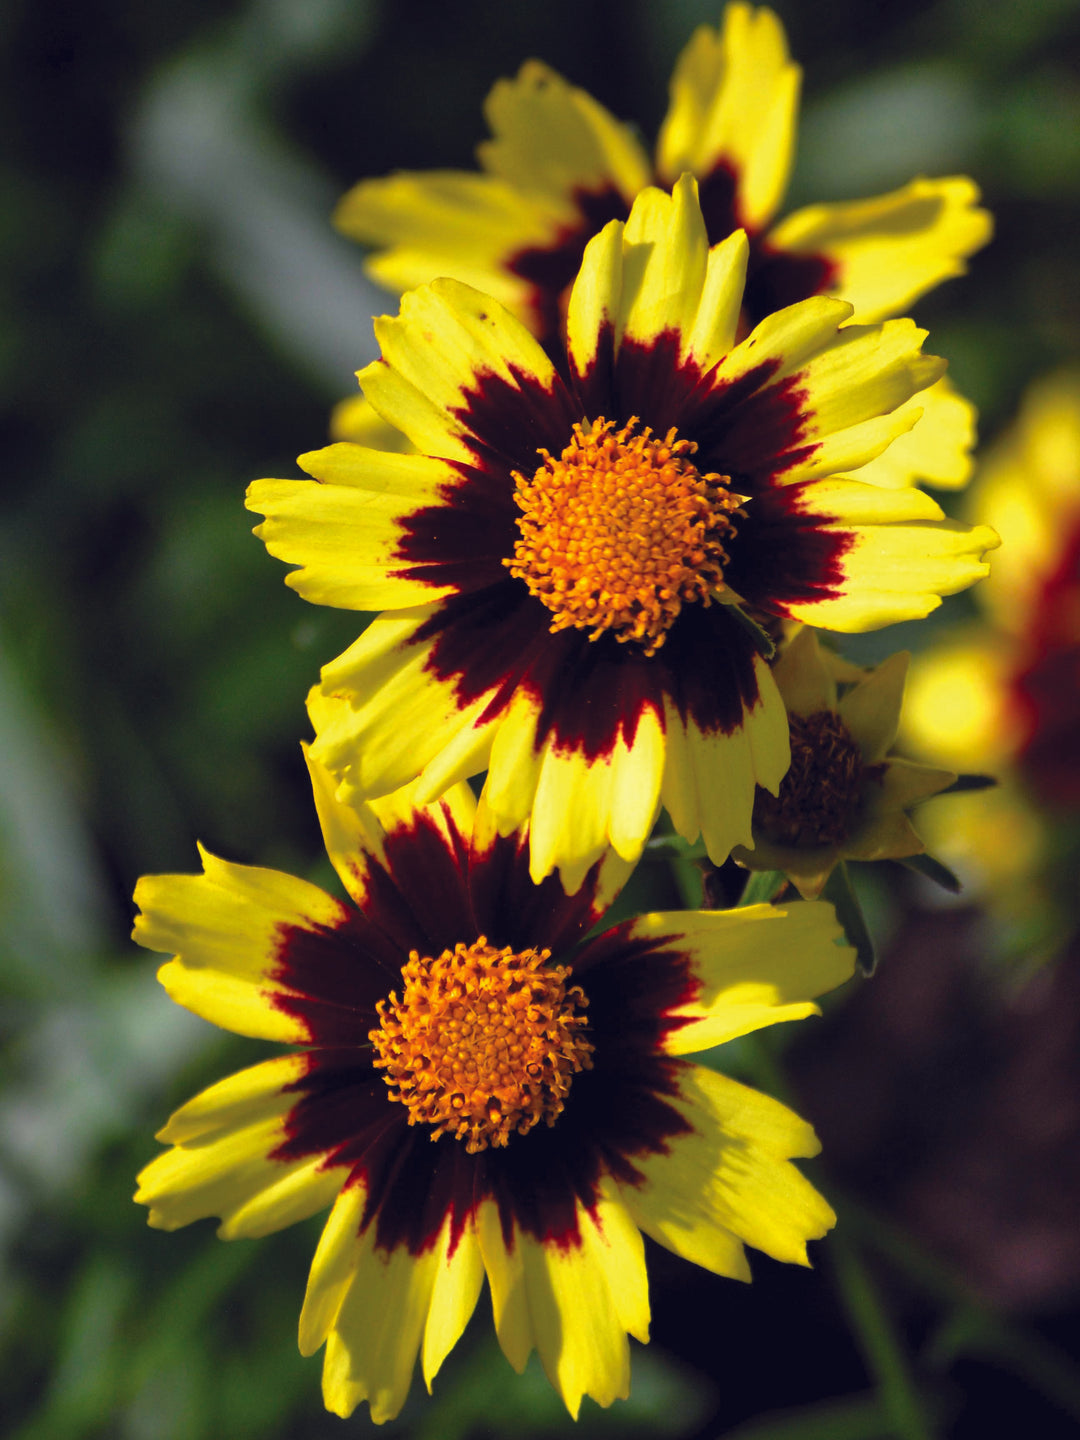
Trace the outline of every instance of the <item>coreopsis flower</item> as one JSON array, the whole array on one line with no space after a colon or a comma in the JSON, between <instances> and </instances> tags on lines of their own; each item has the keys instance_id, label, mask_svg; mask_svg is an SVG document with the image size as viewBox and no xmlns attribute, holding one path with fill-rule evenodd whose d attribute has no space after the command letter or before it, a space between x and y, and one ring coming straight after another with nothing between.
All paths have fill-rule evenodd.
<instances>
[{"instance_id":1,"label":"coreopsis flower","mask_svg":"<svg viewBox=\"0 0 1080 1440\"><path fill-rule=\"evenodd\" d=\"M609 844L628 862L638 857L662 802L679 831L721 862L735 844L748 845L755 784L775 791L789 763L786 713L764 656L770 648L760 624L788 617L838 630L861 630L921 616L984 574L993 531L947 523L935 502L915 488L889 491L845 476L911 427L905 403L941 375L943 362L919 353L924 333L907 320L852 326L850 304L818 296L774 314L735 343L749 247L741 231L710 249L691 176L668 193L642 191L627 223L613 222L590 243L568 303L567 374L496 300L448 279L406 295L399 316L375 321L384 357L360 373L367 399L420 453L399 454L343 443L300 457L312 481L262 480L250 487L248 505L267 518L257 530L273 554L299 567L287 581L312 602L383 612L343 655L323 668L322 691L349 700L318 733L314 751L356 800L388 793L420 776L423 801L486 767L488 804L505 834L529 818L534 880L558 867L571 891Z\"/></svg>"},{"instance_id":2,"label":"coreopsis flower","mask_svg":"<svg viewBox=\"0 0 1080 1440\"><path fill-rule=\"evenodd\" d=\"M326 1344L322 1386L327 1407L346 1417L365 1398L376 1422L395 1417L405 1401L418 1353L428 1387L471 1317L487 1277L499 1344L519 1372L535 1347L552 1384L575 1415L586 1393L604 1405L629 1393L629 1335L647 1341L650 1313L642 1234L715 1274L750 1280L744 1244L784 1261L807 1264L806 1244L833 1225L831 1209L791 1162L818 1150L811 1128L779 1102L683 1057L763 1026L816 1013L813 997L843 982L853 969L830 907L819 902L721 912L643 915L585 940L627 871L613 855L594 866L573 898L554 880L532 885L523 833L500 838L465 784L425 808L404 793L356 810L337 803L329 776L309 762L327 850L352 903L285 874L203 856L203 874L146 877L138 883L136 941L174 956L158 973L172 999L230 1031L300 1047L218 1082L175 1112L159 1137L172 1147L142 1170L136 1199L150 1207L150 1224L169 1230L215 1215L223 1238L263 1236L333 1205L313 1260L300 1322L300 1350L307 1356Z\"/></svg>"},{"instance_id":3,"label":"coreopsis flower","mask_svg":"<svg viewBox=\"0 0 1080 1440\"><path fill-rule=\"evenodd\" d=\"M1048 820L1074 816L1080 807L1080 374L1064 372L1042 379L1029 389L1016 422L987 456L968 498L973 519L992 514L1004 540L1002 569L976 597L983 618L947 632L914 661L904 719L904 740L910 749L945 764L994 774L1001 782L996 789L952 802L949 819L926 815L933 846L989 904L1012 912L1045 915L1051 906L1043 871L1052 857Z\"/></svg>"},{"instance_id":4,"label":"coreopsis flower","mask_svg":"<svg viewBox=\"0 0 1080 1440\"><path fill-rule=\"evenodd\" d=\"M560 337L566 299L588 242L610 219L625 219L636 196L651 183L670 189L685 171L697 176L710 244L742 227L750 240L749 268L742 306L745 329L781 307L818 294L851 301L858 323L904 314L914 300L943 280L964 272L966 259L991 236L991 217L978 206L978 189L968 177L920 178L890 194L860 201L809 206L776 222L794 161L801 70L791 61L782 24L770 9L728 4L719 30L701 25L679 57L671 82L669 107L651 160L634 133L591 97L536 60L525 64L515 79L498 81L484 108L493 137L479 146L480 173L440 171L364 180L343 197L335 217L340 230L376 249L367 265L374 279L399 292L448 274L498 298L550 348ZM884 456L867 464L861 479L898 486L919 477L943 488L963 485L970 476L974 421L973 408L942 380L910 402L915 429Z\"/></svg>"},{"instance_id":5,"label":"coreopsis flower","mask_svg":"<svg viewBox=\"0 0 1080 1440\"><path fill-rule=\"evenodd\" d=\"M792 762L776 796L759 790L753 813L754 850L736 850L734 858L749 869L782 871L805 898L818 897L836 866L847 859L866 861L908 858L926 849L908 814L911 808L955 783L956 774L893 755L910 655L900 652L870 671L850 666L821 647L814 632L804 627L789 641L773 670L790 718Z\"/></svg>"}]
</instances>

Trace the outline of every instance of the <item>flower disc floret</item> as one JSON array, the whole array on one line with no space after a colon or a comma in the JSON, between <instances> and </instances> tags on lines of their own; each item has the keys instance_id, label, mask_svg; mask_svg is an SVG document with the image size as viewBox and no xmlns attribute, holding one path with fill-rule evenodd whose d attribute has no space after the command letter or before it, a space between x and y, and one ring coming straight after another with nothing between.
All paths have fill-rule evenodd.
<instances>
[{"instance_id":1,"label":"flower disc floret","mask_svg":"<svg viewBox=\"0 0 1080 1440\"><path fill-rule=\"evenodd\" d=\"M821 710L807 716L789 715L792 762L776 797L758 788L755 804L754 821L773 844L800 846L834 845L847 838L858 813L866 771L859 746L841 717L832 710Z\"/></svg>"},{"instance_id":2,"label":"flower disc floret","mask_svg":"<svg viewBox=\"0 0 1080 1440\"><path fill-rule=\"evenodd\" d=\"M410 1124L431 1124L433 1141L445 1133L464 1141L468 1154L507 1144L512 1133L524 1135L542 1120L551 1127L564 1108L573 1075L591 1067L593 1046L584 1035L586 998L580 987L566 987L570 967L549 965L550 950L492 948L483 935L473 944L462 943L432 959L413 951L402 971L404 985L400 1000L396 991L376 1006L381 1023L369 1036L392 1097L407 1106Z\"/></svg>"},{"instance_id":3,"label":"flower disc floret","mask_svg":"<svg viewBox=\"0 0 1080 1440\"><path fill-rule=\"evenodd\" d=\"M519 535L507 566L552 613L552 633L571 627L589 631L590 641L609 631L621 642L636 641L651 655L660 648L685 603L709 604L711 592L723 585L724 540L735 531L732 516L741 502L726 489L727 476L700 473L690 459L698 446L678 436L673 426L661 440L634 417L623 427L601 418L593 426L573 425L573 437L558 459L540 448L543 461L531 478L514 471Z\"/></svg>"}]
</instances>

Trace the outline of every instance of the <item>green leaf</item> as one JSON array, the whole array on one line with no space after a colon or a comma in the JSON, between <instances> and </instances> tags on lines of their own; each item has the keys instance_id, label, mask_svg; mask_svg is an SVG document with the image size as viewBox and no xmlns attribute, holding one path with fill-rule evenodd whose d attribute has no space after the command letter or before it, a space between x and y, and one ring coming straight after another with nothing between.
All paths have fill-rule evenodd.
<instances>
[{"instance_id":1,"label":"green leaf","mask_svg":"<svg viewBox=\"0 0 1080 1440\"><path fill-rule=\"evenodd\" d=\"M698 860L706 858L706 849L703 841L699 840L692 844L679 835L659 835L653 837L646 843L643 858L650 861L665 861L674 859L687 860Z\"/></svg>"},{"instance_id":2,"label":"green leaf","mask_svg":"<svg viewBox=\"0 0 1080 1440\"><path fill-rule=\"evenodd\" d=\"M834 905L837 917L848 941L855 948L859 966L866 976L872 975L876 967L876 953L868 925L845 862L841 861L832 872L822 892L822 897Z\"/></svg>"},{"instance_id":3,"label":"green leaf","mask_svg":"<svg viewBox=\"0 0 1080 1440\"><path fill-rule=\"evenodd\" d=\"M766 631L737 603L724 601L728 606L728 611L736 620L752 641L757 651L765 661L771 661L776 653L776 645Z\"/></svg>"},{"instance_id":4,"label":"green leaf","mask_svg":"<svg viewBox=\"0 0 1080 1440\"><path fill-rule=\"evenodd\" d=\"M743 893L738 902L737 908L762 903L771 903L779 894L787 882L786 877L782 871L772 870L750 871Z\"/></svg>"},{"instance_id":5,"label":"green leaf","mask_svg":"<svg viewBox=\"0 0 1080 1440\"><path fill-rule=\"evenodd\" d=\"M911 870L921 874L952 894L959 894L962 889L962 882L948 867L928 854L924 853L902 858L900 863Z\"/></svg>"},{"instance_id":6,"label":"green leaf","mask_svg":"<svg viewBox=\"0 0 1080 1440\"><path fill-rule=\"evenodd\" d=\"M937 792L931 798L935 799L943 795L957 793L978 791L996 787L999 783L997 778L989 775L974 773L959 774L955 781L949 786Z\"/></svg>"}]
</instances>

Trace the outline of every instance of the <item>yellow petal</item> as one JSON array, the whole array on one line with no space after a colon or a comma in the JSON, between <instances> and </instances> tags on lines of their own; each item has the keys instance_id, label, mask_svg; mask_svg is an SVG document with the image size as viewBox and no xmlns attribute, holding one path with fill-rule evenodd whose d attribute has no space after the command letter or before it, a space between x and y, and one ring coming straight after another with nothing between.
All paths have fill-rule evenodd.
<instances>
[{"instance_id":1,"label":"yellow petal","mask_svg":"<svg viewBox=\"0 0 1080 1440\"><path fill-rule=\"evenodd\" d=\"M481 164L490 173L512 183L528 194L560 199L572 197L576 190L597 191L613 186L629 201L650 181L650 165L631 129L615 120L608 111L584 91L568 84L561 76L535 59L523 65L516 78L497 81L485 104L485 114L494 137L477 147Z\"/></svg>"},{"instance_id":2,"label":"yellow petal","mask_svg":"<svg viewBox=\"0 0 1080 1440\"><path fill-rule=\"evenodd\" d=\"M826 665L816 634L810 627L801 627L784 647L773 666L773 674L788 712L803 716L836 708L837 694L836 682Z\"/></svg>"},{"instance_id":3,"label":"yellow petal","mask_svg":"<svg viewBox=\"0 0 1080 1440\"><path fill-rule=\"evenodd\" d=\"M452 682L438 679L426 668L434 642L410 643L418 628L432 616L433 607L422 607L375 619L347 651L322 669L322 692L330 698L337 696L350 702L334 707L332 719L322 720L310 753L345 786L340 797L351 802L391 793L421 776L424 782L416 794L419 801L426 803L457 782L484 769L498 721L477 722L491 699L487 694L462 707Z\"/></svg>"},{"instance_id":4,"label":"yellow petal","mask_svg":"<svg viewBox=\"0 0 1080 1440\"><path fill-rule=\"evenodd\" d=\"M879 326L846 325L804 362L783 362L774 380L797 374L799 391L804 393L800 405L806 419L803 435L809 440L831 435L890 412L941 377L946 363L937 357L921 355L920 349L926 333L907 319L888 321ZM873 430L861 432L865 438L875 437L863 458L869 458L880 437Z\"/></svg>"},{"instance_id":5,"label":"yellow petal","mask_svg":"<svg viewBox=\"0 0 1080 1440\"><path fill-rule=\"evenodd\" d=\"M790 606L791 617L828 629L851 632L873 629L903 620L922 618L938 607L942 596L960 591L989 573L984 555L999 543L995 532L984 526L968 527L955 522L911 520L886 523L824 525L823 532L834 528L851 536L850 547L840 556L839 596L795 603ZM855 486L857 482L834 481L829 499L822 498L822 505L843 504L853 516L861 503L853 490L841 499L841 486ZM889 497L919 495L917 491L884 491L870 485L858 489Z\"/></svg>"},{"instance_id":6,"label":"yellow petal","mask_svg":"<svg viewBox=\"0 0 1080 1440\"><path fill-rule=\"evenodd\" d=\"M738 1263L731 1235L779 1260L807 1265L806 1241L822 1237L836 1220L830 1206L790 1162L790 1158L816 1155L819 1147L812 1128L779 1102L703 1067L690 1064L680 1073L680 1098L674 1102L692 1127L692 1132L668 1140L666 1154L635 1161L646 1182L626 1198L643 1229L670 1248L717 1269L726 1262Z\"/></svg>"},{"instance_id":7,"label":"yellow petal","mask_svg":"<svg viewBox=\"0 0 1080 1440\"><path fill-rule=\"evenodd\" d=\"M665 717L667 744L661 799L678 833L692 842L701 834L713 863L721 864L736 845L752 845L751 816L756 784L775 792L790 763L787 713L768 665L754 657L760 699L744 716L743 725L730 734L702 732L693 721L684 722L673 705L667 701Z\"/></svg>"},{"instance_id":8,"label":"yellow petal","mask_svg":"<svg viewBox=\"0 0 1080 1440\"><path fill-rule=\"evenodd\" d=\"M740 317L749 255L749 246L745 231L740 229L713 246L709 251L705 278L697 313L685 347L704 372L716 364L734 347Z\"/></svg>"},{"instance_id":9,"label":"yellow petal","mask_svg":"<svg viewBox=\"0 0 1080 1440\"><path fill-rule=\"evenodd\" d=\"M865 764L874 765L882 761L895 744L910 656L909 652L900 652L890 657L872 670L841 699L838 706L838 713L859 746Z\"/></svg>"},{"instance_id":10,"label":"yellow petal","mask_svg":"<svg viewBox=\"0 0 1080 1440\"><path fill-rule=\"evenodd\" d=\"M606 1183L593 1213L577 1205L578 1242L543 1244L516 1228L508 1248L493 1204L482 1206L479 1231L484 1259L491 1285L497 1333L505 1355L520 1372L535 1345L548 1378L576 1419L584 1394L605 1406L629 1393L630 1365L626 1331L645 1341L648 1337L649 1308L643 1242L616 1187Z\"/></svg>"},{"instance_id":11,"label":"yellow petal","mask_svg":"<svg viewBox=\"0 0 1080 1440\"><path fill-rule=\"evenodd\" d=\"M140 1172L135 1200L150 1207L149 1225L171 1231L211 1215L222 1220L217 1234L223 1239L263 1236L312 1215L330 1203L341 1189L346 1171L324 1168L321 1154L285 1161L270 1157L287 1138L286 1119L299 1097L285 1089L306 1071L305 1057L293 1055L265 1062L215 1084L177 1111L157 1138L174 1142L171 1149L155 1158Z\"/></svg>"},{"instance_id":12,"label":"yellow petal","mask_svg":"<svg viewBox=\"0 0 1080 1440\"><path fill-rule=\"evenodd\" d=\"M801 364L817 354L834 341L841 327L851 314L851 307L841 300L816 296L766 316L745 339L721 360L714 373L716 383L730 383L758 367L776 363L771 379L796 372Z\"/></svg>"},{"instance_id":13,"label":"yellow petal","mask_svg":"<svg viewBox=\"0 0 1080 1440\"><path fill-rule=\"evenodd\" d=\"M621 340L623 273L623 223L613 220L586 245L580 270L571 290L567 313L567 349L577 375L586 375L596 358L599 338L607 327L611 328L616 347Z\"/></svg>"},{"instance_id":14,"label":"yellow petal","mask_svg":"<svg viewBox=\"0 0 1080 1440\"><path fill-rule=\"evenodd\" d=\"M375 1246L376 1224L371 1222L352 1251L352 1270L327 1339L323 1370L323 1398L328 1410L346 1419L363 1399L368 1401L372 1420L379 1424L395 1418L405 1403L429 1312L440 1255L437 1245L413 1256L404 1246L388 1252Z\"/></svg>"},{"instance_id":15,"label":"yellow petal","mask_svg":"<svg viewBox=\"0 0 1080 1440\"><path fill-rule=\"evenodd\" d=\"M813 998L849 980L854 968L854 950L838 943L844 936L830 905L798 903L782 908L763 904L729 911L655 913L634 919L630 934L652 941L671 936L670 947L686 955L700 988L691 1000L677 1006L671 1013L690 1022L670 1032L663 1043L667 1053L681 1055L704 1050L765 1026L818 1013Z\"/></svg>"},{"instance_id":16,"label":"yellow petal","mask_svg":"<svg viewBox=\"0 0 1080 1440\"><path fill-rule=\"evenodd\" d=\"M255 530L273 556L300 567L286 581L310 602L363 611L427 603L455 591L455 587L392 575L403 567L400 551L404 523L419 507L444 502L445 487L458 483L458 477L444 463L421 456L391 454L341 443L300 457L300 463L320 481L260 480L249 486L245 504L267 518Z\"/></svg>"},{"instance_id":17,"label":"yellow petal","mask_svg":"<svg viewBox=\"0 0 1080 1440\"><path fill-rule=\"evenodd\" d=\"M406 436L383 420L364 395L358 394L339 401L332 409L329 428L331 439L336 442L348 442L383 452L409 453L413 450ZM342 480L337 483L348 483Z\"/></svg>"},{"instance_id":18,"label":"yellow petal","mask_svg":"<svg viewBox=\"0 0 1080 1440\"><path fill-rule=\"evenodd\" d=\"M674 331L682 337L689 335L697 318L708 261L708 241L693 178L687 175L678 180L671 195L649 186L636 198L623 235L623 271L620 334L647 344L666 332Z\"/></svg>"},{"instance_id":19,"label":"yellow petal","mask_svg":"<svg viewBox=\"0 0 1080 1440\"><path fill-rule=\"evenodd\" d=\"M308 882L271 870L234 864L215 858L200 847L204 874L143 877L136 886L135 901L143 912L136 919L133 938L148 949L173 953L176 957L161 967L157 976L173 1000L223 1028L256 1038L302 1043L310 1038L303 1022L274 1005L275 997L295 993L274 977L284 933L292 929L309 930L344 925L350 913L343 904Z\"/></svg>"},{"instance_id":20,"label":"yellow petal","mask_svg":"<svg viewBox=\"0 0 1080 1440\"><path fill-rule=\"evenodd\" d=\"M352 1280L361 1246L360 1225L366 1201L366 1187L355 1183L342 1190L323 1228L310 1269L299 1325L299 1351L305 1357L314 1354L325 1341L334 1324L346 1291Z\"/></svg>"},{"instance_id":21,"label":"yellow petal","mask_svg":"<svg viewBox=\"0 0 1080 1440\"><path fill-rule=\"evenodd\" d=\"M953 771L894 757L888 760L880 780L869 788L867 808L871 818L897 811L905 811L952 785L957 777Z\"/></svg>"},{"instance_id":22,"label":"yellow petal","mask_svg":"<svg viewBox=\"0 0 1080 1440\"><path fill-rule=\"evenodd\" d=\"M727 5L721 32L700 26L678 59L671 83L669 108L657 144L657 167L662 178L669 184L684 170L703 178L723 164L735 175L738 221L755 230L768 223L783 198L792 164L801 70L790 61L783 27L773 11L738 3Z\"/></svg>"},{"instance_id":23,"label":"yellow petal","mask_svg":"<svg viewBox=\"0 0 1080 1440\"><path fill-rule=\"evenodd\" d=\"M619 731L607 756L592 760L577 750L559 749L550 741L544 751L537 782L530 831L530 874L536 884L558 867L567 893L575 893L590 868L610 844L625 861L636 862L651 830L658 808L665 753L664 731L659 718L650 707L639 714L632 744Z\"/></svg>"},{"instance_id":24,"label":"yellow petal","mask_svg":"<svg viewBox=\"0 0 1080 1440\"><path fill-rule=\"evenodd\" d=\"M433 1380L444 1360L461 1336L476 1307L484 1279L483 1260L475 1231L471 1223L461 1234L454 1250L450 1250L450 1224L446 1223L436 1243L437 1262L429 1309L424 1331L422 1351L422 1367L425 1383L430 1393Z\"/></svg>"},{"instance_id":25,"label":"yellow petal","mask_svg":"<svg viewBox=\"0 0 1080 1440\"><path fill-rule=\"evenodd\" d=\"M757 871L772 870L782 872L791 882L803 900L817 900L833 870L841 858L849 853L847 847L838 845L797 847L773 844L758 835L755 839L755 848L751 851L740 848L733 852L733 858L744 868Z\"/></svg>"},{"instance_id":26,"label":"yellow petal","mask_svg":"<svg viewBox=\"0 0 1080 1440\"><path fill-rule=\"evenodd\" d=\"M630 1394L630 1357L626 1334L606 1283L605 1270L592 1247L544 1245L518 1232L517 1243L522 1252L523 1276L536 1347L547 1377L576 1420L583 1395L588 1394L603 1407ZM623 1247L618 1258L623 1264L637 1262L641 1284L645 1284L643 1248L635 1226L620 1226L619 1238L634 1235L638 1253ZM579 1208L579 1226L591 1224Z\"/></svg>"},{"instance_id":27,"label":"yellow petal","mask_svg":"<svg viewBox=\"0 0 1080 1440\"><path fill-rule=\"evenodd\" d=\"M896 488L917 483L927 483L937 488L952 490L962 488L969 481L973 467L972 451L976 441L976 411L971 403L955 391L946 375L892 412L895 422L917 416L912 427L902 430L887 448L858 470L857 477L861 482Z\"/></svg>"},{"instance_id":28,"label":"yellow petal","mask_svg":"<svg viewBox=\"0 0 1080 1440\"><path fill-rule=\"evenodd\" d=\"M449 413L464 408L485 377L496 376L517 390L522 376L540 389L550 389L556 376L550 359L521 323L494 299L456 280L443 278L404 295L398 317L379 317L374 323L383 358L358 373L362 388L380 414L413 442L425 454L461 458L469 453L460 440L469 433L466 421ZM433 430L443 432L438 450L424 443ZM389 371L409 388L393 387ZM423 403L418 408L412 395L421 396Z\"/></svg>"},{"instance_id":29,"label":"yellow petal","mask_svg":"<svg viewBox=\"0 0 1080 1440\"><path fill-rule=\"evenodd\" d=\"M504 1354L515 1371L521 1373L535 1344L533 1323L527 1294L522 1247L516 1233L507 1246L497 1208L493 1201L485 1200L478 1208L476 1219L476 1232L490 1289L496 1334Z\"/></svg>"},{"instance_id":30,"label":"yellow petal","mask_svg":"<svg viewBox=\"0 0 1080 1440\"><path fill-rule=\"evenodd\" d=\"M527 249L557 245L560 232L578 217L570 196L545 196L492 176L450 170L419 173L407 172L360 182L344 196L333 217L338 229L380 251L368 259L367 270L376 281L399 293L427 283L442 275L450 275L488 293L526 320L529 285L506 269L507 259Z\"/></svg>"},{"instance_id":31,"label":"yellow petal","mask_svg":"<svg viewBox=\"0 0 1080 1440\"><path fill-rule=\"evenodd\" d=\"M991 216L978 207L979 189L967 177L950 177L934 180L920 178L889 194L868 200L811 206L790 215L771 231L769 244L783 251L827 257L839 270L831 289L854 305L859 321L874 321L903 311L917 298L946 278L964 273L967 257L986 243L992 232Z\"/></svg>"}]
</instances>

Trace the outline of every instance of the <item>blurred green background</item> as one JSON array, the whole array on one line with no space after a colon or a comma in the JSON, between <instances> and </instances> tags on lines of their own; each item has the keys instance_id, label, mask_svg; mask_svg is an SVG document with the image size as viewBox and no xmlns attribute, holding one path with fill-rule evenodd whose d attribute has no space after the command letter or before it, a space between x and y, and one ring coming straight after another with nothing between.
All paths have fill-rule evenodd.
<instances>
[{"instance_id":1,"label":"blurred green background","mask_svg":"<svg viewBox=\"0 0 1080 1440\"><path fill-rule=\"evenodd\" d=\"M218 1243L209 1223L172 1236L149 1231L129 1195L167 1112L202 1084L258 1057L259 1047L227 1038L170 1005L153 981L154 960L128 943L131 889L140 872L194 868L196 837L217 853L326 878L299 749L303 697L318 668L356 635L356 617L304 606L251 534L242 489L256 475L295 475L294 455L324 442L328 410L374 353L370 316L395 306L364 279L359 252L329 229L332 202L355 179L401 167L470 166L489 84L537 54L654 136L673 59L695 24L720 17L705 0L551 0L544 6L485 0L142 0L9 0L3 8L0 384L5 445L0 556L0 1408L5 1434L27 1440L319 1437L344 1431L319 1403L319 1360L300 1360L294 1333L318 1221L260 1242ZM535 1370L517 1381L492 1342L486 1302L428 1401L418 1381L402 1419L383 1432L426 1439L577 1434L773 1437L975 1434L1014 1403L1039 1437L1077 1433L1080 1383L1061 1355L1075 1337L1076 1280L1066 1268L1049 1304L1006 1322L861 1210L850 1233L878 1238L879 1271L789 1276L761 1261L752 1291L714 1281L654 1251L655 1345L635 1352L634 1398L604 1414L588 1401L576 1431ZM804 123L790 204L879 193L920 174L973 173L998 217L995 243L915 312L994 435L1032 376L1080 356L1080 10L1074 0L941 0L894 6L777 4L805 73ZM847 1329L864 1280L918 1360L927 1409L906 1419L887 1371ZM876 654L923 639L889 634ZM372 1432L365 1411L347 1429Z\"/></svg>"}]
</instances>

